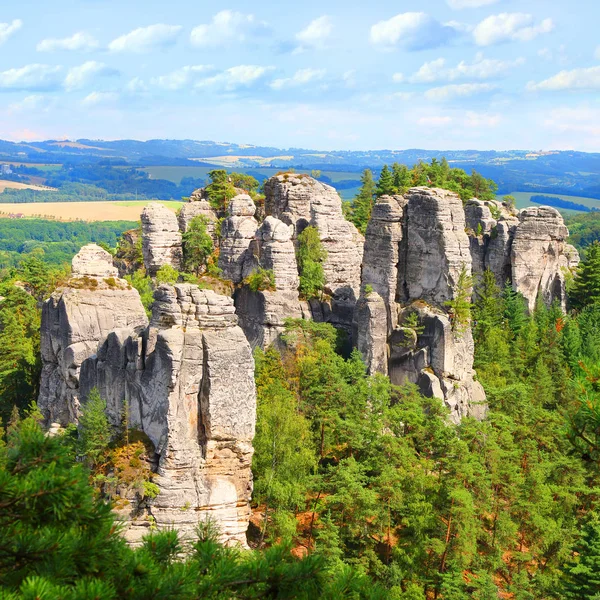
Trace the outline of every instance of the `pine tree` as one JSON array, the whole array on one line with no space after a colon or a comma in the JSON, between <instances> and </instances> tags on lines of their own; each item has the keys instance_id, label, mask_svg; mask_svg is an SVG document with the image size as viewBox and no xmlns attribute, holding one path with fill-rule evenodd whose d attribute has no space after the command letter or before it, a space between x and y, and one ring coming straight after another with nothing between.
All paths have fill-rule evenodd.
<instances>
[{"instance_id":1,"label":"pine tree","mask_svg":"<svg viewBox=\"0 0 600 600\"><path fill-rule=\"evenodd\" d=\"M457 281L455 286L453 298L445 303L449 310L452 326L452 330L457 333L461 333L469 325L471 317L471 305L472 279L468 272L465 264L463 264Z\"/></svg>"},{"instance_id":2,"label":"pine tree","mask_svg":"<svg viewBox=\"0 0 600 600\"><path fill-rule=\"evenodd\" d=\"M411 185L411 180L410 173L408 169L405 165L401 165L397 163L393 163L392 168L393 179L393 183L396 193L403 194L407 192Z\"/></svg>"},{"instance_id":3,"label":"pine tree","mask_svg":"<svg viewBox=\"0 0 600 600\"><path fill-rule=\"evenodd\" d=\"M361 188L354 200L352 206L349 219L359 230L363 235L366 231L367 225L370 219L375 197L376 189L371 170L365 169L361 177Z\"/></svg>"},{"instance_id":4,"label":"pine tree","mask_svg":"<svg viewBox=\"0 0 600 600\"><path fill-rule=\"evenodd\" d=\"M588 248L584 259L579 266L573 282L572 289L569 298L573 307L580 309L592 304L600 303L600 242L595 240Z\"/></svg>"},{"instance_id":5,"label":"pine tree","mask_svg":"<svg viewBox=\"0 0 600 600\"><path fill-rule=\"evenodd\" d=\"M583 529L581 537L574 548L576 559L564 566L562 570L564 575L562 587L562 597L569 600L596 600L600 595L600 523L597 518L593 518Z\"/></svg>"},{"instance_id":6,"label":"pine tree","mask_svg":"<svg viewBox=\"0 0 600 600\"><path fill-rule=\"evenodd\" d=\"M92 469L104 460L111 440L111 428L106 415L106 403L101 397L97 389L93 388L90 393L86 403L83 406L82 414L79 420L79 439L78 450L80 455L84 457L86 463Z\"/></svg>"},{"instance_id":7,"label":"pine tree","mask_svg":"<svg viewBox=\"0 0 600 600\"><path fill-rule=\"evenodd\" d=\"M202 215L198 215L191 220L187 230L183 235L183 244L184 266L186 271L198 274L203 270L209 257L213 250L213 241L207 230L208 219Z\"/></svg>"},{"instance_id":8,"label":"pine tree","mask_svg":"<svg viewBox=\"0 0 600 600\"><path fill-rule=\"evenodd\" d=\"M326 251L323 249L318 230L312 226L307 226L298 236L298 242L297 257L300 279L299 291L307 300L316 297L321 291L325 284L325 277L322 263L325 259L327 255Z\"/></svg>"},{"instance_id":9,"label":"pine tree","mask_svg":"<svg viewBox=\"0 0 600 600\"><path fill-rule=\"evenodd\" d=\"M501 291L496 282L495 276L492 271L488 268L484 273L479 284L476 288L476 299L474 305L475 332L478 340L481 340L491 328L499 326L502 322L503 306Z\"/></svg>"},{"instance_id":10,"label":"pine tree","mask_svg":"<svg viewBox=\"0 0 600 600\"><path fill-rule=\"evenodd\" d=\"M504 316L506 318L508 325L514 336L517 336L525 324L527 319L526 311L527 311L525 300L521 294L513 290L511 283L507 281L503 291L504 307L505 305Z\"/></svg>"},{"instance_id":11,"label":"pine tree","mask_svg":"<svg viewBox=\"0 0 600 600\"><path fill-rule=\"evenodd\" d=\"M396 193L396 190L394 186L394 181L392 173L387 165L384 165L381 171L380 176L377 183L376 189L376 193L377 197L385 195L390 195Z\"/></svg>"}]
</instances>

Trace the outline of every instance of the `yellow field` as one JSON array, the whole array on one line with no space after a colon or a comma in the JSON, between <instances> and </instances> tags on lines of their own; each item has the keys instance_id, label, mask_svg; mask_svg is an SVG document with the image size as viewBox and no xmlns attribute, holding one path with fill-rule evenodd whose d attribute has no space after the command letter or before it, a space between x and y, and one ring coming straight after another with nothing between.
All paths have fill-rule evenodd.
<instances>
[{"instance_id":1,"label":"yellow field","mask_svg":"<svg viewBox=\"0 0 600 600\"><path fill-rule=\"evenodd\" d=\"M57 188L52 188L48 187L22 183L18 182L4 180L0 180L0 194L7 188L14 189L22 189L45 190L54 190Z\"/></svg>"},{"instance_id":2,"label":"yellow field","mask_svg":"<svg viewBox=\"0 0 600 600\"><path fill-rule=\"evenodd\" d=\"M0 203L0 218L7 218L11 215L20 214L26 217L33 217L65 221L106 221L125 220L134 221L139 220L141 211L148 201L132 202L116 202L68 202L34 203ZM166 201L162 203L174 212L182 203Z\"/></svg>"},{"instance_id":3,"label":"yellow field","mask_svg":"<svg viewBox=\"0 0 600 600\"><path fill-rule=\"evenodd\" d=\"M227 167L242 164L248 161L258 162L260 165L269 164L274 160L289 160L293 159L293 156L277 156L273 157L251 156L227 155L219 156L199 158L195 158L189 159L195 161L206 162L217 165Z\"/></svg>"}]
</instances>

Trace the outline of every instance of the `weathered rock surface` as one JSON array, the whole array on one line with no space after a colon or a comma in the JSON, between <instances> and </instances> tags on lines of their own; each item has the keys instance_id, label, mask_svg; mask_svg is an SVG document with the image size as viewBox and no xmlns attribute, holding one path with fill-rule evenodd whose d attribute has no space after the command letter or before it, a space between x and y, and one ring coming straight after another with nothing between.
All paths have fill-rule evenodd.
<instances>
[{"instance_id":1,"label":"weathered rock surface","mask_svg":"<svg viewBox=\"0 0 600 600\"><path fill-rule=\"evenodd\" d=\"M176 215L162 204L152 202L143 209L141 216L142 230L142 247L145 267L148 274L153 277L162 266L169 265L178 270L181 269L182 255L182 239Z\"/></svg>"},{"instance_id":2,"label":"weathered rock surface","mask_svg":"<svg viewBox=\"0 0 600 600\"><path fill-rule=\"evenodd\" d=\"M257 231L250 248L249 257L244 266L244 277L259 268L273 271L276 289L272 291L267 290L253 292L246 286L235 293L236 312L239 317L241 326L252 347L259 346L263 348L277 342L280 334L284 331L284 323L286 318L302 318L304 314L299 298L298 290L299 278L294 245L291 238L293 228L274 217L267 216Z\"/></svg>"},{"instance_id":3,"label":"weathered rock surface","mask_svg":"<svg viewBox=\"0 0 600 600\"><path fill-rule=\"evenodd\" d=\"M405 197L381 197L376 204L367 230L362 280L363 292L355 311L355 340L370 373L378 372L388 374L392 382L399 385L410 382L418 385L424 394L441 398L451 410L451 419L457 422L465 415L482 416L485 412L485 396L482 386L474 380L473 359L474 347L470 328L467 323L459 332L453 332L445 303L454 298L460 273L464 268L470 276L472 265L470 243L466 232L465 214L460 197L442 189L412 188ZM487 208L483 207L475 217L482 219L490 216Z\"/></svg>"},{"instance_id":4,"label":"weathered rock surface","mask_svg":"<svg viewBox=\"0 0 600 600\"><path fill-rule=\"evenodd\" d=\"M410 189L408 193L408 202L405 209L407 233L399 263L398 298L402 301L421 299L439 306L453 298L454 291L463 266L470 275L472 262L469 239L465 231L466 223L462 202L457 194L444 190L420 187Z\"/></svg>"},{"instance_id":5,"label":"weathered rock surface","mask_svg":"<svg viewBox=\"0 0 600 600\"><path fill-rule=\"evenodd\" d=\"M203 190L196 190L191 196L189 201L183 204L178 216L179 229L183 233L187 232L190 223L196 216L201 216L206 219L207 227L207 232L213 239L213 243L217 244L216 225L218 220L216 211L212 208L207 199L200 194Z\"/></svg>"},{"instance_id":6,"label":"weathered rock surface","mask_svg":"<svg viewBox=\"0 0 600 600\"><path fill-rule=\"evenodd\" d=\"M249 504L252 488L251 463L256 405L251 348L237 322L232 299L189 284L173 286L163 285L156 291L151 324L141 332L112 332L96 354L84 362L81 371L81 392L84 399L92 388L97 387L102 397L106 399L110 418L114 422L120 418L124 399L128 401L131 424L145 432L155 446L158 457L158 476L155 480L160 489L160 494L127 524L126 538L136 544L148 530L150 515L158 528L175 527L184 537L192 536L199 521L214 518L224 542L246 545L245 536L250 513Z\"/></svg>"},{"instance_id":7,"label":"weathered rock surface","mask_svg":"<svg viewBox=\"0 0 600 600\"><path fill-rule=\"evenodd\" d=\"M574 260L572 252L568 250L569 255L565 255L565 242L568 236L568 231L560 214L555 208L541 206L522 209L519 214L519 224L516 230L511 252L513 289L522 293L526 300L530 311L534 309L538 293L545 303L550 304L556 299L564 306L566 301L564 272Z\"/></svg>"},{"instance_id":8,"label":"weathered rock surface","mask_svg":"<svg viewBox=\"0 0 600 600\"><path fill-rule=\"evenodd\" d=\"M305 175L283 174L271 178L265 182L265 210L267 215L271 215L292 226L294 241L303 229L310 225L318 229L323 248L328 253L323 265L326 282L326 290L331 296L330 320L333 324L351 329L353 310L360 291L360 278L364 239L354 225L344 219L341 200L334 188Z\"/></svg>"},{"instance_id":9,"label":"weathered rock surface","mask_svg":"<svg viewBox=\"0 0 600 600\"><path fill-rule=\"evenodd\" d=\"M45 302L42 310L41 347L43 366L38 403L47 423L58 423L65 425L76 420L79 414L79 376L80 368L85 359L96 353L99 344L103 343L111 332L123 329L130 331L145 327L148 321L138 293L125 280L115 279L116 270L110 261L110 255L100 248L92 244L81 249L74 259L72 277L65 287L59 289Z\"/></svg>"},{"instance_id":10,"label":"weathered rock surface","mask_svg":"<svg viewBox=\"0 0 600 600\"><path fill-rule=\"evenodd\" d=\"M363 288L368 285L383 299L387 311L388 335L397 323L397 312L395 305L398 282L398 269L400 246L403 236L403 223L404 209L408 200L402 196L382 196L377 201L373 208L371 219L368 224L365 239L362 272L362 282Z\"/></svg>"},{"instance_id":11,"label":"weathered rock surface","mask_svg":"<svg viewBox=\"0 0 600 600\"><path fill-rule=\"evenodd\" d=\"M230 280L236 284L241 283L244 277L244 265L252 260L249 250L250 245L254 239L259 224L254 217L256 208L250 196L244 194L234 197L231 201L229 207L229 217L224 220L221 226L221 235L219 261L218 266L222 271L223 277Z\"/></svg>"}]
</instances>

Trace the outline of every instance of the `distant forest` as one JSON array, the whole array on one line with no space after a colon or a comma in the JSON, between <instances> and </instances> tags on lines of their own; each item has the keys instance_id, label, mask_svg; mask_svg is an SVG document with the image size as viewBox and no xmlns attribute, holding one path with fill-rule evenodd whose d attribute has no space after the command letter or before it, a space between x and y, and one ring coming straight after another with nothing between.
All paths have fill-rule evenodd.
<instances>
[{"instance_id":1,"label":"distant forest","mask_svg":"<svg viewBox=\"0 0 600 600\"><path fill-rule=\"evenodd\" d=\"M552 196L542 195L534 195L530 197L530 201L534 203L541 204L557 208L580 211L581 212L591 212L598 209L591 208L581 204Z\"/></svg>"}]
</instances>

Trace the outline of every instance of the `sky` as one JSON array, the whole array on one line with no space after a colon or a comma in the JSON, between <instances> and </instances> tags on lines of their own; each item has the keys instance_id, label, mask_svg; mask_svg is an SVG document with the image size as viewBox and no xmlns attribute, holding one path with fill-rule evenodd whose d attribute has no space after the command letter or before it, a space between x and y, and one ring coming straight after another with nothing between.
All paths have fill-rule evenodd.
<instances>
[{"instance_id":1,"label":"sky","mask_svg":"<svg viewBox=\"0 0 600 600\"><path fill-rule=\"evenodd\" d=\"M202 0L0 0L0 139L27 141L50 139L190 139L324 150L425 149L507 149L600 151L600 1L591 0L377 0L369 2L352 0L252 1L209 2Z\"/></svg>"}]
</instances>

